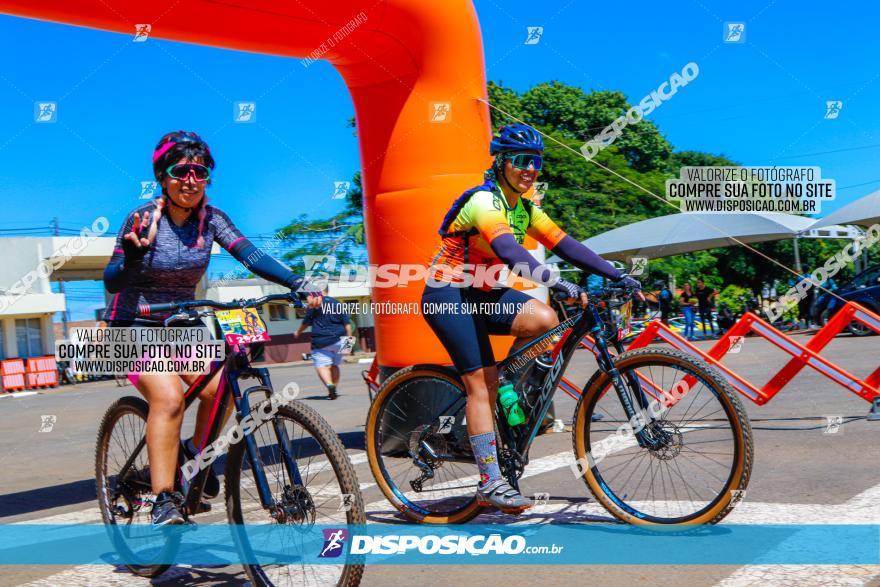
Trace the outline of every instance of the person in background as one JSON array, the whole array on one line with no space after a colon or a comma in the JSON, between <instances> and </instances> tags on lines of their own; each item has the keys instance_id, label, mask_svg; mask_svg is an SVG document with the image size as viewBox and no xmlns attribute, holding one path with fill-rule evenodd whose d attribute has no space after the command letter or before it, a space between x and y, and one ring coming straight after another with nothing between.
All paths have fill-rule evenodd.
<instances>
[{"instance_id":1,"label":"person in background","mask_svg":"<svg viewBox=\"0 0 880 587\"><path fill-rule=\"evenodd\" d=\"M694 340L694 332L695 312L698 301L693 291L689 282L685 282L679 300L685 322L685 328L684 335L687 340Z\"/></svg>"},{"instance_id":2,"label":"person in background","mask_svg":"<svg viewBox=\"0 0 880 587\"><path fill-rule=\"evenodd\" d=\"M700 317L702 324L703 337L706 338L706 329L707 323L711 335L715 336L715 330L712 321L712 309L714 306L714 300L716 296L716 291L712 288L706 286L702 277L697 279L696 286L695 295L698 301L698 308Z\"/></svg>"},{"instance_id":3,"label":"person in background","mask_svg":"<svg viewBox=\"0 0 880 587\"><path fill-rule=\"evenodd\" d=\"M323 300L320 307L307 309L304 319L295 334L298 338L307 328L311 327L311 359L320 379L327 389L329 399L334 400L338 397L337 388L341 375L339 366L344 352L350 352L353 342L351 320L343 305L334 298L327 296L327 287L323 292Z\"/></svg>"},{"instance_id":4,"label":"person in background","mask_svg":"<svg viewBox=\"0 0 880 587\"><path fill-rule=\"evenodd\" d=\"M661 289L657 295L662 324L669 325L669 316L671 312L672 302L673 296L667 284L659 280L656 285Z\"/></svg>"},{"instance_id":5,"label":"person in background","mask_svg":"<svg viewBox=\"0 0 880 587\"><path fill-rule=\"evenodd\" d=\"M731 328L735 324L736 318L731 311L729 307L726 303L722 302L718 304L718 311L717 322L721 333L725 332Z\"/></svg>"},{"instance_id":6,"label":"person in background","mask_svg":"<svg viewBox=\"0 0 880 587\"><path fill-rule=\"evenodd\" d=\"M370 352L375 349L374 336L374 321L372 313L368 312L363 312L359 317L357 321L357 337L361 352L366 353Z\"/></svg>"},{"instance_id":7,"label":"person in background","mask_svg":"<svg viewBox=\"0 0 880 587\"><path fill-rule=\"evenodd\" d=\"M814 300L816 288L816 283L810 278L810 269L805 263L802 269L802 273L795 287L802 281L808 282L809 287L803 289L805 293L798 302L798 315L800 328L811 328L810 310Z\"/></svg>"}]
</instances>

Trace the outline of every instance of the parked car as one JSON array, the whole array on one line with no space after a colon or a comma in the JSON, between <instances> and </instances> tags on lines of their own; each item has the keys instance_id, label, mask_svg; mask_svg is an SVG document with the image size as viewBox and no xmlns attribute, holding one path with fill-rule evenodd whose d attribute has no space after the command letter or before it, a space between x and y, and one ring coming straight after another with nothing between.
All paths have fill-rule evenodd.
<instances>
[{"instance_id":1,"label":"parked car","mask_svg":"<svg viewBox=\"0 0 880 587\"><path fill-rule=\"evenodd\" d=\"M823 325L849 301L855 302L875 313L880 313L880 265L875 265L856 275L852 280L842 287L832 290L833 294L840 297L844 301L827 292L818 296L811 309L812 318L818 325ZM865 336L874 332L859 322L853 321L846 327L854 336Z\"/></svg>"}]
</instances>

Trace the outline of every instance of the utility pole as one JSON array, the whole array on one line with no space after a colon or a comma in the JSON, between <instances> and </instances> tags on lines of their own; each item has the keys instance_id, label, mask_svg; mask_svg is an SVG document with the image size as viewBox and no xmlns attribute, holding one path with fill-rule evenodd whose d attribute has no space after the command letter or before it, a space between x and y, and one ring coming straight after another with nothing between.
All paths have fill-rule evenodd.
<instances>
[{"instance_id":1,"label":"utility pole","mask_svg":"<svg viewBox=\"0 0 880 587\"><path fill-rule=\"evenodd\" d=\"M63 335L65 339L69 337L68 326L69 317L68 312L68 304L67 304L66 295L64 303L65 305L62 315ZM57 238L60 234L58 218L54 216L52 223L54 230L54 234ZM58 281L60 294L65 295L64 281L59 278Z\"/></svg>"}]
</instances>

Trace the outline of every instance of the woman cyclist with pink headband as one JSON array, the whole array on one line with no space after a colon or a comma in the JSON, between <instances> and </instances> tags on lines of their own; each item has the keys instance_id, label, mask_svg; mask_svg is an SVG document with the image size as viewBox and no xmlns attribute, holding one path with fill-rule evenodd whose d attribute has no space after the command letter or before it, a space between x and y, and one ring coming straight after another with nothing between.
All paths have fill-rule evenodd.
<instances>
[{"instance_id":1,"label":"woman cyclist with pink headband","mask_svg":"<svg viewBox=\"0 0 880 587\"><path fill-rule=\"evenodd\" d=\"M216 207L208 204L205 192L215 163L207 144L194 132L176 131L163 136L152 155L154 175L162 187L162 196L135 209L120 229L113 254L104 274L105 287L114 296L105 313L104 319L113 327L138 326L162 327L167 314L151 315L149 320L138 318L138 305L194 300L196 286L206 272L213 242L220 245L254 274L294 290L301 289L302 279L276 260L262 252L241 234L226 214ZM152 490L156 496L151 519L155 525L184 523L179 509L183 499L174 486L184 408L180 379L190 385L198 375L143 373L129 377L150 405L146 433ZM202 394L193 437L183 443L190 459L199 451L207 431L213 399L220 379L219 373ZM205 486L205 495L210 498L219 494L220 484L212 471ZM320 297L308 297L310 307L320 305Z\"/></svg>"}]
</instances>

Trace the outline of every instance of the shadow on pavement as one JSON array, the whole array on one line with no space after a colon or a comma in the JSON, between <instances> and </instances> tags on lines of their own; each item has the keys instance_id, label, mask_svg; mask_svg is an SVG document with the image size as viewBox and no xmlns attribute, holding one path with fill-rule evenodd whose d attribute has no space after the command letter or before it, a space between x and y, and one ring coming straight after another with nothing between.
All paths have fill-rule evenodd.
<instances>
[{"instance_id":1,"label":"shadow on pavement","mask_svg":"<svg viewBox=\"0 0 880 587\"><path fill-rule=\"evenodd\" d=\"M77 481L2 495L0 495L0 518L30 513L58 507L67 506L94 501L96 497L95 479L85 479ZM338 434L347 449L364 450L365 446L364 434L360 431L353 431ZM297 458L305 458L321 450L313 440L309 446L297 453ZM225 456L221 456L213 464L214 471L221 475L225 464Z\"/></svg>"}]
</instances>

